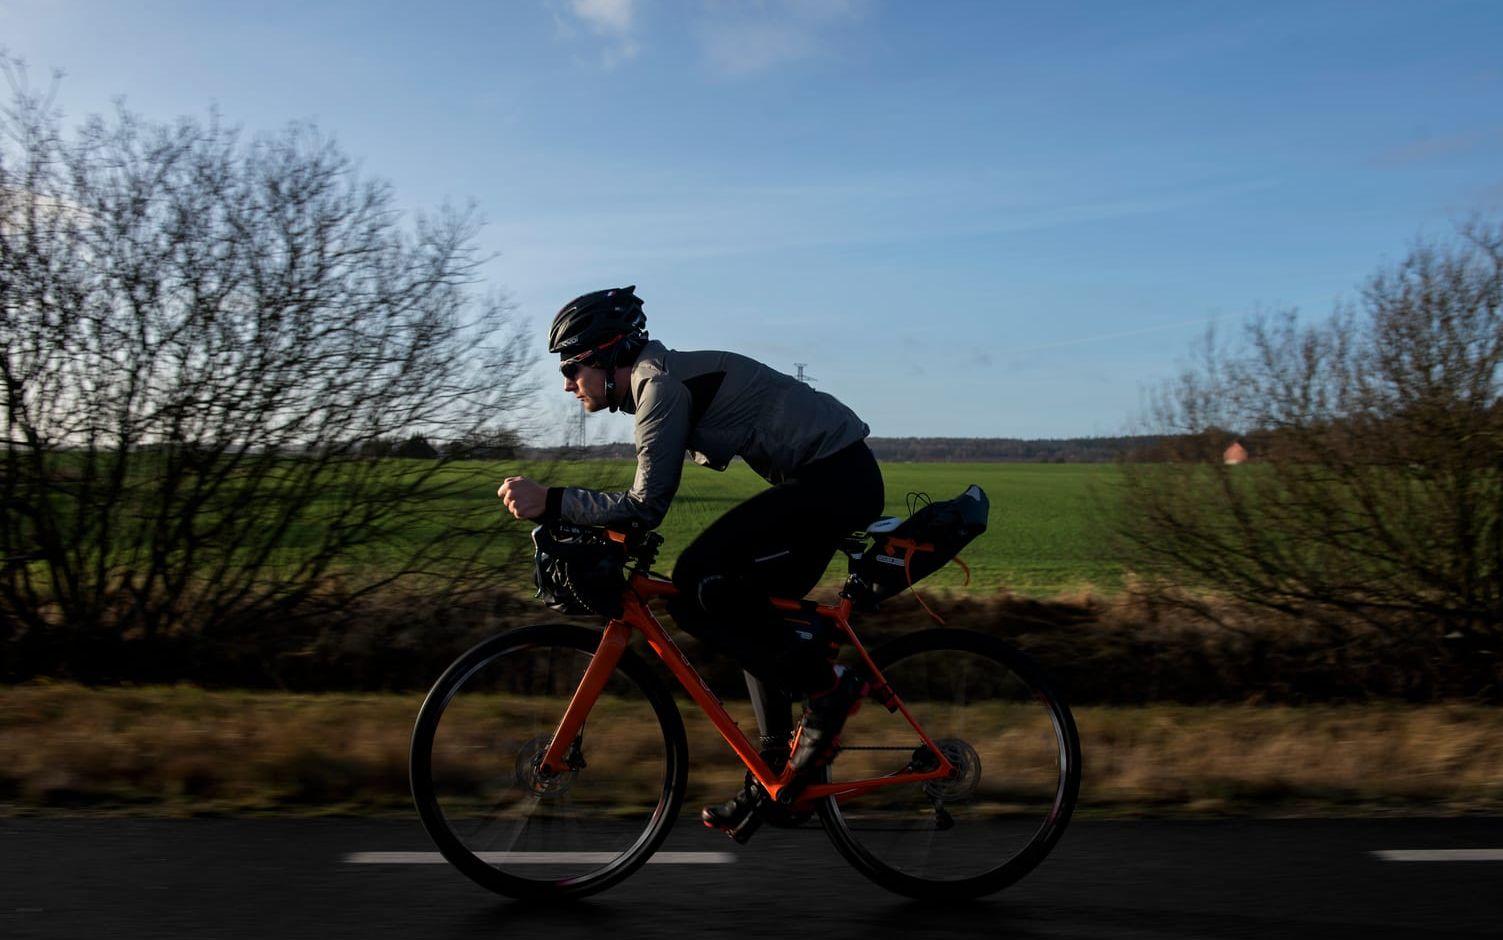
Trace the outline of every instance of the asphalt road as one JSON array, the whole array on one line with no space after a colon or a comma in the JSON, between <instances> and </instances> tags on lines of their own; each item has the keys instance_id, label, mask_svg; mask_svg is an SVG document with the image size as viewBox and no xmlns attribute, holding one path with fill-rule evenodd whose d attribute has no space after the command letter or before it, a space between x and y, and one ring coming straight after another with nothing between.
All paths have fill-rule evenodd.
<instances>
[{"instance_id":1,"label":"asphalt road","mask_svg":"<svg viewBox=\"0 0 1503 940\"><path fill-rule=\"evenodd\" d=\"M913 937L944 936L1196 938L1239 937L1498 937L1503 934L1503 860L1395 861L1376 856L1380 850L1503 849L1503 819L1165 822L1075 822L1042 868L1002 894L972 904L926 906L887 894L848 868L819 830L764 830L744 849L683 820L664 848L688 859L731 853L715 864L651 864L608 893L561 908L533 908L490 895L444 864L352 864L351 853L432 851L416 820L282 819L199 820L0 819L0 938L219 938L548 937L617 940L627 937Z\"/></svg>"}]
</instances>

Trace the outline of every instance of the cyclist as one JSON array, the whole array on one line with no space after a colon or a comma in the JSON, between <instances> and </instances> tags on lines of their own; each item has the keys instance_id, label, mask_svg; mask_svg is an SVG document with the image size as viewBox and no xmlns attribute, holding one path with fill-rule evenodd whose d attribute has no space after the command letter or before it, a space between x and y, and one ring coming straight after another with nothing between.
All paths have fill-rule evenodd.
<instances>
[{"instance_id":1,"label":"cyclist","mask_svg":"<svg viewBox=\"0 0 1503 940\"><path fill-rule=\"evenodd\" d=\"M862 675L834 665L824 619L809 615L778 615L768 596L804 597L818 582L841 538L879 518L883 508L883 479L866 441L870 428L836 398L752 359L727 351L675 351L648 337L642 301L631 286L588 293L568 302L552 320L548 350L560 354L565 391L575 395L587 411L617 410L634 415L637 471L629 491L613 492L541 484L524 477L508 477L498 492L516 518L649 531L660 524L678 487L686 450L696 463L722 472L737 455L772 486L727 511L683 550L672 575L679 594L668 605L675 622L702 641L732 656L743 668L762 734L763 755L779 767L785 757L801 781L832 757L841 728L869 689ZM757 795L749 774L743 789L724 804L703 808L705 825L731 831L752 811ZM792 696L808 697L795 752L788 757Z\"/></svg>"}]
</instances>

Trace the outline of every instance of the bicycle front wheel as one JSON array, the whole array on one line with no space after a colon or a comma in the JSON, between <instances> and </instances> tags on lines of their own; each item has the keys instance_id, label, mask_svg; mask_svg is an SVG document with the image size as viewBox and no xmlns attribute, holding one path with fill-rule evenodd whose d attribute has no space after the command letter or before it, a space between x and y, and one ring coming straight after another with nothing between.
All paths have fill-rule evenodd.
<instances>
[{"instance_id":1,"label":"bicycle front wheel","mask_svg":"<svg viewBox=\"0 0 1503 940\"><path fill-rule=\"evenodd\" d=\"M818 807L824 826L840 852L863 874L892 891L916 898L971 898L1001 890L1034 868L1060 838L1073 809L1080 781L1080 749L1073 716L1033 662L1001 640L969 631L940 629L910 634L873 652L873 660L935 746L955 768L950 777L826 799ZM841 737L842 747L831 767L833 782L869 779L937 768L940 763L901 714L890 714L876 702L869 702L849 721Z\"/></svg>"},{"instance_id":2,"label":"bicycle front wheel","mask_svg":"<svg viewBox=\"0 0 1503 940\"><path fill-rule=\"evenodd\" d=\"M479 884L507 896L537 900L577 897L605 889L635 871L661 844L679 811L686 782L687 746L681 718L668 690L637 655L627 649L570 751L570 771L548 777L536 768L600 641L602 633L566 623L521 628L489 639L464 654L440 678L422 705L413 734L409 768L415 802L425 827L446 859Z\"/></svg>"}]
</instances>

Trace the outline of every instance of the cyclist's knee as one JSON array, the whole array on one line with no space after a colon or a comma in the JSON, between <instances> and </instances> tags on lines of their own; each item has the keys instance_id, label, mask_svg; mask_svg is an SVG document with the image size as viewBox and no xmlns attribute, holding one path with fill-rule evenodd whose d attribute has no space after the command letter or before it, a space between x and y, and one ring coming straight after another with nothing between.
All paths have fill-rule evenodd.
<instances>
[{"instance_id":1,"label":"cyclist's knee","mask_svg":"<svg viewBox=\"0 0 1503 940\"><path fill-rule=\"evenodd\" d=\"M766 602L766 594L747 585L741 578L717 572L675 571L673 581L679 593L675 606L679 612L691 615L704 615L719 618L735 618L739 615L744 616L750 609Z\"/></svg>"}]
</instances>

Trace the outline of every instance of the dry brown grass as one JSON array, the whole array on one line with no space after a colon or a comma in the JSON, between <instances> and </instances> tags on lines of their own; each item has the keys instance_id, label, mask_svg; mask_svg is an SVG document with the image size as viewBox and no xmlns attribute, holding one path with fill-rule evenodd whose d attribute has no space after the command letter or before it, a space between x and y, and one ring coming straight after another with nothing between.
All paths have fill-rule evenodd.
<instances>
[{"instance_id":1,"label":"dry brown grass","mask_svg":"<svg viewBox=\"0 0 1503 940\"><path fill-rule=\"evenodd\" d=\"M362 694L304 695L240 692L208 692L188 686L93 691L66 684L47 683L0 691L0 798L19 806L82 806L147 807L165 812L397 806L405 802L406 737L419 701L418 697Z\"/></svg>"},{"instance_id":2,"label":"dry brown grass","mask_svg":"<svg viewBox=\"0 0 1503 940\"><path fill-rule=\"evenodd\" d=\"M1285 811L1373 811L1388 808L1442 812L1503 810L1503 709L1464 705L1385 706L1225 707L1152 706L1144 708L1096 707L1076 710L1084 747L1085 799L1098 808L1156 808L1198 811L1246 811L1262 807Z\"/></svg>"},{"instance_id":3,"label":"dry brown grass","mask_svg":"<svg viewBox=\"0 0 1503 940\"><path fill-rule=\"evenodd\" d=\"M187 686L90 690L59 682L0 689L0 807L12 811L102 810L153 813L405 811L409 805L405 754L420 695L334 693L303 695L251 692L208 692ZM1314 813L1503 811L1503 709L1467 705L1255 707L1257 706L1150 706L1077 708L1082 735L1085 779L1082 812ZM691 806L735 789L741 768L697 710L683 708L691 739ZM753 727L748 710L731 705L744 727Z\"/></svg>"}]
</instances>

